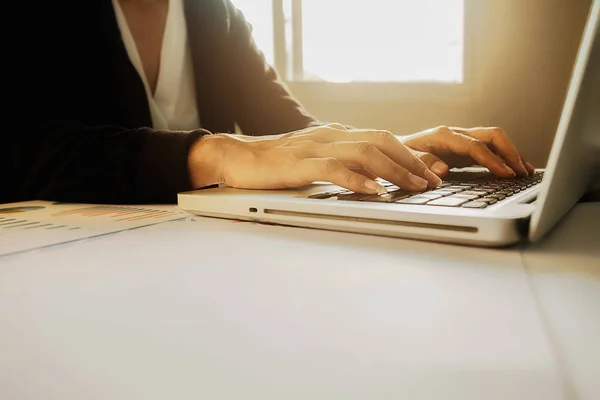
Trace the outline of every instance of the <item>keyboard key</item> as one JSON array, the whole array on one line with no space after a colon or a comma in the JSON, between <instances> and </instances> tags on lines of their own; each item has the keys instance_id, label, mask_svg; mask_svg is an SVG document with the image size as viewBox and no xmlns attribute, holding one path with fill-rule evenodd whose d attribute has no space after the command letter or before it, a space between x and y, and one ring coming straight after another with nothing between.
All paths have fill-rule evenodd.
<instances>
[{"instance_id":1,"label":"keyboard key","mask_svg":"<svg viewBox=\"0 0 600 400\"><path fill-rule=\"evenodd\" d=\"M442 206L455 207L461 206L463 204L469 202L469 200L467 199L455 197L444 197L430 202L429 201L428 205Z\"/></svg>"},{"instance_id":2,"label":"keyboard key","mask_svg":"<svg viewBox=\"0 0 600 400\"><path fill-rule=\"evenodd\" d=\"M433 194L437 194L442 196L446 196L450 195L454 193L455 192L451 190L441 189L437 189L426 193Z\"/></svg>"},{"instance_id":3,"label":"keyboard key","mask_svg":"<svg viewBox=\"0 0 600 400\"><path fill-rule=\"evenodd\" d=\"M397 190L399 191L390 192L375 197L371 197L366 199L362 201L369 202L382 202L389 203L409 197L413 193Z\"/></svg>"},{"instance_id":4,"label":"keyboard key","mask_svg":"<svg viewBox=\"0 0 600 400\"><path fill-rule=\"evenodd\" d=\"M396 201L396 203L401 204L411 204L416 205L425 204L431 201L431 199L427 197L417 195L415 196L407 197L407 198L400 200Z\"/></svg>"},{"instance_id":5,"label":"keyboard key","mask_svg":"<svg viewBox=\"0 0 600 400\"><path fill-rule=\"evenodd\" d=\"M475 208L479 209L487 207L489 205L485 202L479 201L472 201L462 205L461 207L466 208Z\"/></svg>"},{"instance_id":6,"label":"keyboard key","mask_svg":"<svg viewBox=\"0 0 600 400\"><path fill-rule=\"evenodd\" d=\"M337 199L339 200L346 201L363 201L369 198L375 197L378 195L357 193L351 192L352 193L345 194L341 194L337 195Z\"/></svg>"},{"instance_id":7,"label":"keyboard key","mask_svg":"<svg viewBox=\"0 0 600 400\"><path fill-rule=\"evenodd\" d=\"M443 195L434 193L432 192L424 192L426 193L422 193L418 196L421 196L426 197L432 200L442 197L443 197Z\"/></svg>"},{"instance_id":8,"label":"keyboard key","mask_svg":"<svg viewBox=\"0 0 600 400\"><path fill-rule=\"evenodd\" d=\"M332 197L337 196L341 194L354 193L346 189L341 189L343 190L337 190L325 192L317 193L308 196L308 198L315 199L326 199Z\"/></svg>"},{"instance_id":9,"label":"keyboard key","mask_svg":"<svg viewBox=\"0 0 600 400\"><path fill-rule=\"evenodd\" d=\"M462 191L465 189L461 188L445 187L447 188L440 189L440 190L453 193L457 193Z\"/></svg>"},{"instance_id":10,"label":"keyboard key","mask_svg":"<svg viewBox=\"0 0 600 400\"><path fill-rule=\"evenodd\" d=\"M474 185L478 185L475 183L469 183L453 182L452 184L455 186L459 187L463 187L468 188Z\"/></svg>"},{"instance_id":11,"label":"keyboard key","mask_svg":"<svg viewBox=\"0 0 600 400\"><path fill-rule=\"evenodd\" d=\"M465 191L460 194L469 195L483 196L491 192L492 191L474 190L468 190L470 191Z\"/></svg>"},{"instance_id":12,"label":"keyboard key","mask_svg":"<svg viewBox=\"0 0 600 400\"><path fill-rule=\"evenodd\" d=\"M328 192L321 192L323 193L318 193L312 194L307 197L310 199L325 199L333 196Z\"/></svg>"},{"instance_id":13,"label":"keyboard key","mask_svg":"<svg viewBox=\"0 0 600 400\"><path fill-rule=\"evenodd\" d=\"M507 197L506 196L502 194L497 193L491 194L487 196L485 197L487 198L494 198L498 200L498 201L502 200Z\"/></svg>"},{"instance_id":14,"label":"keyboard key","mask_svg":"<svg viewBox=\"0 0 600 400\"><path fill-rule=\"evenodd\" d=\"M458 193L451 196L449 197L453 198L456 197L465 199L470 200L476 199L481 196L477 195L472 195L460 193Z\"/></svg>"},{"instance_id":15,"label":"keyboard key","mask_svg":"<svg viewBox=\"0 0 600 400\"><path fill-rule=\"evenodd\" d=\"M388 181L382 180L378 180L378 182L381 186L385 187L389 187L394 186L394 184Z\"/></svg>"},{"instance_id":16,"label":"keyboard key","mask_svg":"<svg viewBox=\"0 0 600 400\"><path fill-rule=\"evenodd\" d=\"M487 197L483 198L478 199L478 201L487 203L489 205L495 204L498 200L498 199Z\"/></svg>"}]
</instances>

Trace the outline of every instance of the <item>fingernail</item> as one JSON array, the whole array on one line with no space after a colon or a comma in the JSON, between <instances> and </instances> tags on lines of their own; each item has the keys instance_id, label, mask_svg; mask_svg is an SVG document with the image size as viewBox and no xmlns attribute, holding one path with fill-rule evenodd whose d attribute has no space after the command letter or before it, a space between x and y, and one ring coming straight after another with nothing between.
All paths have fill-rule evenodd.
<instances>
[{"instance_id":1,"label":"fingernail","mask_svg":"<svg viewBox=\"0 0 600 400\"><path fill-rule=\"evenodd\" d=\"M431 171L427 170L425 173L426 177L430 183L436 186L436 187L440 185L442 182L442 181L436 174Z\"/></svg>"},{"instance_id":2,"label":"fingernail","mask_svg":"<svg viewBox=\"0 0 600 400\"><path fill-rule=\"evenodd\" d=\"M504 164L503 163L505 171L513 177L517 176L516 175L515 171L508 166Z\"/></svg>"},{"instance_id":3,"label":"fingernail","mask_svg":"<svg viewBox=\"0 0 600 400\"><path fill-rule=\"evenodd\" d=\"M387 193L387 189L376 182L372 180L366 180L364 184L365 188L371 192L379 194Z\"/></svg>"},{"instance_id":4,"label":"fingernail","mask_svg":"<svg viewBox=\"0 0 600 400\"><path fill-rule=\"evenodd\" d=\"M432 165L430 169L437 175L442 175L446 173L447 171L447 166L443 163L439 161L437 161Z\"/></svg>"},{"instance_id":5,"label":"fingernail","mask_svg":"<svg viewBox=\"0 0 600 400\"><path fill-rule=\"evenodd\" d=\"M411 182L419 188L424 189L427 187L428 183L427 181L409 172L408 177L410 181Z\"/></svg>"},{"instance_id":6,"label":"fingernail","mask_svg":"<svg viewBox=\"0 0 600 400\"><path fill-rule=\"evenodd\" d=\"M530 175L529 174L529 173L522 160L519 160L519 167L520 167L522 171L524 171L526 176Z\"/></svg>"}]
</instances>

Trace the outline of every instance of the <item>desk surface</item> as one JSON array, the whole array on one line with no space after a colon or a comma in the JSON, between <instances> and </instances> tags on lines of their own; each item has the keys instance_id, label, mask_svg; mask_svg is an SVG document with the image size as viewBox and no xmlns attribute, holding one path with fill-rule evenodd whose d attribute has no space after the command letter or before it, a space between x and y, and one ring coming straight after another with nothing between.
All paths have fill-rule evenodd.
<instances>
[{"instance_id":1,"label":"desk surface","mask_svg":"<svg viewBox=\"0 0 600 400\"><path fill-rule=\"evenodd\" d=\"M525 267L530 278L533 293L540 310L540 317L545 327L563 376L566 392L574 399L600 399L600 203L583 203L578 205L547 239L527 249L523 254Z\"/></svg>"},{"instance_id":2,"label":"desk surface","mask_svg":"<svg viewBox=\"0 0 600 400\"><path fill-rule=\"evenodd\" d=\"M580 204L543 244L521 251L472 248L431 243L209 219L171 223L53 247L0 259L0 397L14 399L187 399L210 398L303 399L359 398L380 399L596 399L599 393L600 356L595 345L599 336L600 284L597 235L600 218L598 203Z\"/></svg>"}]
</instances>

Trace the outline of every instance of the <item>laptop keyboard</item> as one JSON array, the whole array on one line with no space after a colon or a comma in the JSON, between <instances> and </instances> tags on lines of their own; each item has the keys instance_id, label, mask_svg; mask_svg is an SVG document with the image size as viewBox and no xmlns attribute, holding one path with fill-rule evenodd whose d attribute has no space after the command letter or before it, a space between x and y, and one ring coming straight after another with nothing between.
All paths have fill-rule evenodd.
<instances>
[{"instance_id":1,"label":"laptop keyboard","mask_svg":"<svg viewBox=\"0 0 600 400\"><path fill-rule=\"evenodd\" d=\"M537 172L532 176L523 178L503 179L495 177L488 172L462 172L450 172L446 179L441 185L434 189L418 193L405 191L391 183L378 178L378 182L387 188L388 192L380 195L362 194L343 189L327 192L312 194L307 198L316 199L336 199L340 201L353 201L402 204L469 208L474 209L482 209L497 203L538 184L542 181L543 172Z\"/></svg>"}]
</instances>

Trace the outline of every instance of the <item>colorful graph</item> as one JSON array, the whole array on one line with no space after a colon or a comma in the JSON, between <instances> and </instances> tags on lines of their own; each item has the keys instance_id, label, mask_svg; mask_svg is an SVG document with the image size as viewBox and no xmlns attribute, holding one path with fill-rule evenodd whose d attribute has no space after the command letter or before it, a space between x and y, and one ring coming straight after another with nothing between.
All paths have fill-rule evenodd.
<instances>
[{"instance_id":1,"label":"colorful graph","mask_svg":"<svg viewBox=\"0 0 600 400\"><path fill-rule=\"evenodd\" d=\"M45 208L46 207L40 206L19 206L21 207L16 207L0 208L0 214L11 214L20 213L24 212L37 210Z\"/></svg>"},{"instance_id":2,"label":"colorful graph","mask_svg":"<svg viewBox=\"0 0 600 400\"><path fill-rule=\"evenodd\" d=\"M54 217L58 217L78 215L88 217L97 217L101 216L108 217L113 217L113 221L134 221L153 218L158 218L169 217L177 214L177 211L158 210L149 208L125 206L99 205L97 206L93 206L62 211L57 213L51 214Z\"/></svg>"},{"instance_id":3,"label":"colorful graph","mask_svg":"<svg viewBox=\"0 0 600 400\"><path fill-rule=\"evenodd\" d=\"M0 206L0 256L17 253L34 249L98 236L141 227L185 218L185 214L172 205L105 205L54 203L46 201L32 201L28 202L8 204Z\"/></svg>"},{"instance_id":4,"label":"colorful graph","mask_svg":"<svg viewBox=\"0 0 600 400\"><path fill-rule=\"evenodd\" d=\"M13 232L21 230L26 230L44 228L42 229L49 230L61 229L70 230L77 230L81 227L74 226L70 226L62 224L55 224L37 221L33 221L25 219L16 218L12 218L0 216L0 234L4 233Z\"/></svg>"}]
</instances>

